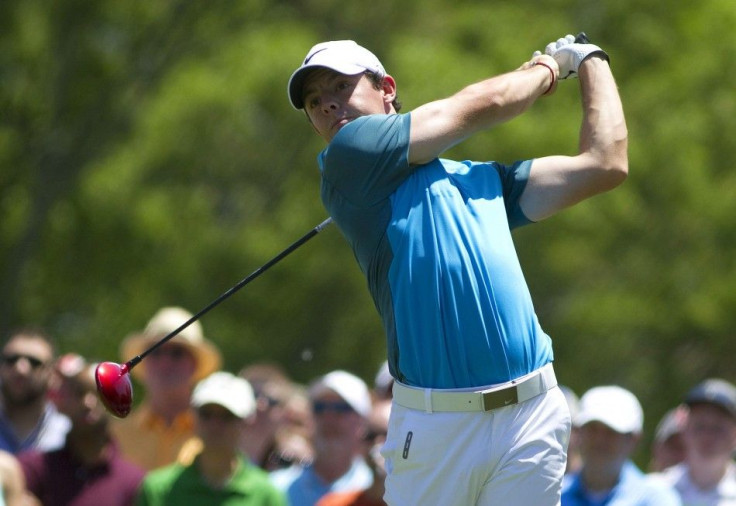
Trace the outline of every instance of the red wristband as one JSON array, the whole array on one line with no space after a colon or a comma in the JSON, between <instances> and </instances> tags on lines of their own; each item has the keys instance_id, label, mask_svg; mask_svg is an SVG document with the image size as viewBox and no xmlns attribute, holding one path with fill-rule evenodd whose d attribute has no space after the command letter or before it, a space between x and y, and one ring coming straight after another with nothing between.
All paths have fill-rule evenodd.
<instances>
[{"instance_id":1,"label":"red wristband","mask_svg":"<svg viewBox=\"0 0 736 506\"><path fill-rule=\"evenodd\" d=\"M541 61L537 61L533 64L536 65L541 65L547 68L550 72L551 76L551 80L550 84L548 88L543 94L543 95L547 95L552 89L555 83L556 79L555 73L551 66Z\"/></svg>"}]
</instances>

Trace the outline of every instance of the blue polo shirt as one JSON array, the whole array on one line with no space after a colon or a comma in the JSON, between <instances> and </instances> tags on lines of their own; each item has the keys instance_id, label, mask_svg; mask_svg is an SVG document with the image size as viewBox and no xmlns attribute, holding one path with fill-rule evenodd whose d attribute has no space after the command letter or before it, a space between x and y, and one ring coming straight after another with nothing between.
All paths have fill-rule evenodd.
<instances>
[{"instance_id":1,"label":"blue polo shirt","mask_svg":"<svg viewBox=\"0 0 736 506\"><path fill-rule=\"evenodd\" d=\"M508 164L437 159L417 167L408 164L410 114L364 116L345 125L319 156L322 201L351 246L383 322L387 338L389 367L393 376L403 383L428 388L466 388L502 383L532 372L553 359L551 341L539 325L511 237L511 228L529 223L518 204L528 178L531 160Z\"/></svg>"},{"instance_id":2,"label":"blue polo shirt","mask_svg":"<svg viewBox=\"0 0 736 506\"><path fill-rule=\"evenodd\" d=\"M313 465L302 466L294 465L288 468L276 470L270 473L270 480L276 488L284 492L287 497L289 506L314 506L321 497L333 492L342 492L367 489L373 482L373 475L367 464L362 458L358 457L353 462L350 468L341 476L332 482L325 482L314 470Z\"/></svg>"},{"instance_id":3,"label":"blue polo shirt","mask_svg":"<svg viewBox=\"0 0 736 506\"><path fill-rule=\"evenodd\" d=\"M601 494L592 494L586 490L579 473L568 475L563 482L561 506L681 506L681 501L677 492L663 481L651 476L644 475L633 462L627 461L623 466L620 474L618 483L608 492Z\"/></svg>"}]
</instances>

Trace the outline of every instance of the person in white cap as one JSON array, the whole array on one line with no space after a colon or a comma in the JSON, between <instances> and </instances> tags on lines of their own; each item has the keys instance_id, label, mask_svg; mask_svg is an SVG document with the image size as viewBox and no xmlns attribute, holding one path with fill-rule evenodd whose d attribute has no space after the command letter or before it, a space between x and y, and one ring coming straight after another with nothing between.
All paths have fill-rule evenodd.
<instances>
[{"instance_id":1,"label":"person in white cap","mask_svg":"<svg viewBox=\"0 0 736 506\"><path fill-rule=\"evenodd\" d=\"M124 456L145 469L150 470L174 462L183 446L193 435L194 421L189 405L192 389L196 383L219 368L221 361L220 352L214 344L205 338L201 324L197 320L172 339L155 350L137 367L132 370L133 377L144 385L144 400L127 418L114 420L112 428ZM128 336L121 344L121 357L126 361L140 354L152 344L191 318L191 313L179 307L165 307L158 311L148 323L143 331Z\"/></svg>"},{"instance_id":2,"label":"person in white cap","mask_svg":"<svg viewBox=\"0 0 736 506\"><path fill-rule=\"evenodd\" d=\"M332 492L322 497L316 506L385 506L386 504L383 498L385 491L385 462L380 453L380 449L386 438L391 406L391 398L374 397L371 416L368 421L368 429L364 437L364 457L373 472L373 483L367 489L344 492Z\"/></svg>"},{"instance_id":3,"label":"person in white cap","mask_svg":"<svg viewBox=\"0 0 736 506\"><path fill-rule=\"evenodd\" d=\"M466 506L476 504L558 504L571 419L563 395L556 386L551 338L541 330L512 240L511 229L547 218L585 199L620 185L628 174L627 131L621 102L605 51L570 35L551 43L516 70L472 84L449 97L400 113L396 82L374 53L350 40L321 42L310 49L288 82L288 97L293 107L306 113L309 123L328 144L318 157L323 205L352 247L385 327L390 372L395 379L389 436L383 448L387 468L386 499L389 504L434 504ZM511 163L455 161L443 157L444 152L476 133L490 129L523 113L540 97L554 94L560 78L579 77L583 105L578 154L571 156L548 156ZM553 120L548 128L559 129Z\"/></svg>"},{"instance_id":4,"label":"person in white cap","mask_svg":"<svg viewBox=\"0 0 736 506\"><path fill-rule=\"evenodd\" d=\"M365 382L351 373L337 369L321 377L312 383L308 390L314 416L314 434L313 438L314 460L307 466L296 465L270 473L272 482L280 489L286 492L291 506L314 506L320 498L331 492L339 492L365 489L372 484L373 474L362 454L368 419L372 409L370 393Z\"/></svg>"},{"instance_id":5,"label":"person in white cap","mask_svg":"<svg viewBox=\"0 0 736 506\"><path fill-rule=\"evenodd\" d=\"M190 465L176 463L150 472L143 481L136 504L142 506L182 505L193 506L212 506L236 504L246 506L287 506L286 497L270 483L267 473L249 460L238 448L237 441L256 410L256 400L251 385L244 379L227 372L220 371L214 373L198 383L191 396L191 407L195 415L195 431L202 444L202 449Z\"/></svg>"},{"instance_id":6,"label":"person in white cap","mask_svg":"<svg viewBox=\"0 0 736 506\"><path fill-rule=\"evenodd\" d=\"M720 378L710 378L696 385L687 393L684 402L688 409L682 434L685 450L685 460L665 470L661 475L667 482L672 484L680 495L684 506L736 506L736 465L733 458L736 453L736 385Z\"/></svg>"},{"instance_id":7,"label":"person in white cap","mask_svg":"<svg viewBox=\"0 0 736 506\"><path fill-rule=\"evenodd\" d=\"M579 471L567 475L564 482L561 499L561 506L680 506L680 501L676 492L662 481L645 475L630 459L640 440L643 427L643 411L639 402L633 393L618 386L596 386L581 396L578 414L573 421L580 431L579 447L582 459L582 466Z\"/></svg>"}]
</instances>

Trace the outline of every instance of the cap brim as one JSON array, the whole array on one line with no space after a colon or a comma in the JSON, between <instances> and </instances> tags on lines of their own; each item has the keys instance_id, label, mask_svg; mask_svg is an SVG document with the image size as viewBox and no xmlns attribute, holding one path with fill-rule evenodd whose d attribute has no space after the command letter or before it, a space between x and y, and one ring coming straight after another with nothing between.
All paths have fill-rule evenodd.
<instances>
[{"instance_id":1,"label":"cap brim","mask_svg":"<svg viewBox=\"0 0 736 506\"><path fill-rule=\"evenodd\" d=\"M329 69L345 75L356 75L365 72L366 68L357 65L349 64L340 65L336 64L311 63L301 67L294 72L291 77L288 84L288 90L290 102L295 109L299 110L304 108L303 93L304 82L309 73L313 70L319 68Z\"/></svg>"}]
</instances>

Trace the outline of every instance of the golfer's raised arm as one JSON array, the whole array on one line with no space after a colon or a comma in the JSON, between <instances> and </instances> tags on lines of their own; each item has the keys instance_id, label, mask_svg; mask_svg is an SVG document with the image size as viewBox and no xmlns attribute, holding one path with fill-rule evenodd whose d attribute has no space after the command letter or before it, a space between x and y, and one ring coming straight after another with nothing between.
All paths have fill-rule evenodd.
<instances>
[{"instance_id":1,"label":"golfer's raised arm","mask_svg":"<svg viewBox=\"0 0 736 506\"><path fill-rule=\"evenodd\" d=\"M551 156L534 160L527 186L520 200L520 205L527 218L538 221L587 198L614 188L623 182L628 175L627 130L621 101L608 61L594 56L584 61L579 68L579 75L583 109L583 116L579 141L579 153L575 156Z\"/></svg>"},{"instance_id":2,"label":"golfer's raised arm","mask_svg":"<svg viewBox=\"0 0 736 506\"><path fill-rule=\"evenodd\" d=\"M516 71L504 74L470 85L450 97L429 103L421 106L411 112L411 124L409 160L411 164L422 164L432 160L448 149L475 133L511 119L522 113L540 96L553 89L558 71L557 63L549 56L543 55L536 58L542 64L534 65L528 64Z\"/></svg>"}]
</instances>

